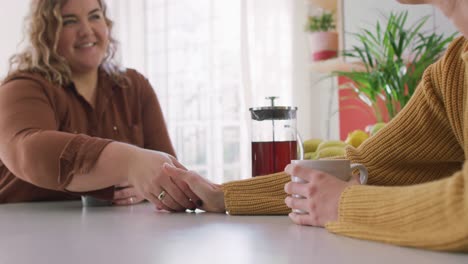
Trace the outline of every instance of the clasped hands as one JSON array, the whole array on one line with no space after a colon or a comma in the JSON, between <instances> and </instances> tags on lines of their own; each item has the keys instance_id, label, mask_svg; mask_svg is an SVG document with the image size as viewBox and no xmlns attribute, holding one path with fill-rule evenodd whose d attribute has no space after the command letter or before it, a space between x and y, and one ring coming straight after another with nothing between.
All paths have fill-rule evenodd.
<instances>
[{"instance_id":1,"label":"clasped hands","mask_svg":"<svg viewBox=\"0 0 468 264\"><path fill-rule=\"evenodd\" d=\"M192 191L185 182L180 182L176 183L170 175L163 170L164 164L186 171L186 168L178 162L176 158L166 153L157 151L142 149L135 149L128 157L128 161L127 171L123 172L127 175L127 182L117 186L114 193L114 204L119 205L128 205L138 203L144 200L147 200L154 204L158 209L162 209L173 212L185 211L187 209L195 210L201 200Z\"/></svg>"},{"instance_id":2,"label":"clasped hands","mask_svg":"<svg viewBox=\"0 0 468 264\"><path fill-rule=\"evenodd\" d=\"M290 175L294 175L303 179L308 182L304 183L289 182L284 187L285 192L289 194L285 199L285 203L289 208L301 210L306 213L299 214L292 212L289 215L293 222L300 225L323 226L330 221L336 221L338 218L338 207L341 194L348 186L359 184L359 177L354 176L351 180L346 182L326 173L294 164L290 164L285 168L285 172ZM183 189L188 188L204 203L197 208L210 212L225 212L224 195L221 185L212 183L202 177L195 172L173 166L169 164L163 164L163 171L171 176L174 182ZM293 194L298 194L305 198L295 198L289 195Z\"/></svg>"},{"instance_id":3,"label":"clasped hands","mask_svg":"<svg viewBox=\"0 0 468 264\"><path fill-rule=\"evenodd\" d=\"M224 213L226 211L222 186L211 182L202 177L195 172L188 170L174 158L170 155L159 152L152 152L145 155L135 157L136 164L149 164L153 166L136 166L131 168L133 177L129 177L127 188L115 191L115 204L128 204L128 202L138 202L146 199L153 203L157 209L163 209L169 211L184 211L188 209L193 210L197 208L210 212ZM294 223L302 225L323 226L330 221L336 221L338 217L338 207L341 194L348 186L359 184L358 177L353 177L350 181L346 182L326 173L294 164L289 164L285 169L285 173L304 179L306 183L289 182L284 186L284 190L288 195L297 194L305 198L295 198L289 195L284 199L288 208L302 210L304 214L292 213L288 214Z\"/></svg>"}]
</instances>

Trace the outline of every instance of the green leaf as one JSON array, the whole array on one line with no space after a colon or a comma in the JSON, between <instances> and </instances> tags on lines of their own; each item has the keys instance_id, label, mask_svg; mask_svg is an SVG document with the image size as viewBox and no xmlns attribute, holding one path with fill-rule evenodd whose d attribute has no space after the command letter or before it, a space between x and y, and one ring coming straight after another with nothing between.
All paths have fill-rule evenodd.
<instances>
[{"instance_id":1,"label":"green leaf","mask_svg":"<svg viewBox=\"0 0 468 264\"><path fill-rule=\"evenodd\" d=\"M372 105L377 116L381 116L380 110L375 106L379 97L383 97L390 117L395 116L406 104L416 89L426 68L440 57L449 42L453 40L455 33L446 38L441 34L421 31L430 16L424 16L408 27L408 12L390 12L386 17L386 24L384 25L377 21L373 29L365 28L356 33L351 34L361 45L353 46L351 50L342 52L343 56L359 60L364 64L366 71L362 72L334 72L329 76L345 76L355 83L353 88L368 105Z\"/></svg>"},{"instance_id":2,"label":"green leaf","mask_svg":"<svg viewBox=\"0 0 468 264\"><path fill-rule=\"evenodd\" d=\"M305 26L305 30L311 32L318 32L322 31L325 32L335 30L336 26L334 22L333 12L328 11L324 11L320 14L315 16L310 16L308 17L307 22Z\"/></svg>"}]
</instances>

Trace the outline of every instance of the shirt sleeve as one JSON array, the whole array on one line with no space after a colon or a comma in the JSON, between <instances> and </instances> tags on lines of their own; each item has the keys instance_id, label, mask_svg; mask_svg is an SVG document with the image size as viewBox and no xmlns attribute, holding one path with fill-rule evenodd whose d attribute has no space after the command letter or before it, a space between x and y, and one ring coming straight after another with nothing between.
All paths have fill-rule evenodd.
<instances>
[{"instance_id":1,"label":"shirt sleeve","mask_svg":"<svg viewBox=\"0 0 468 264\"><path fill-rule=\"evenodd\" d=\"M92 169L103 149L111 141L104 139L91 137L84 135L77 135L58 131L58 118L54 110L53 94L45 86L42 82L36 80L23 78L18 78L9 81L0 87L0 158L7 168L17 177L36 186L47 189L65 191L65 189L76 173L87 173Z\"/></svg>"}]
</instances>

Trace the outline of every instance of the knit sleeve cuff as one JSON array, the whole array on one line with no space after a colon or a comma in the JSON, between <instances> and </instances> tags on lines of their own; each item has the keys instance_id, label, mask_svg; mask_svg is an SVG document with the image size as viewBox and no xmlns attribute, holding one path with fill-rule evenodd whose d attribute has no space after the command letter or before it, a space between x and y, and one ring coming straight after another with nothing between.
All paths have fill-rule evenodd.
<instances>
[{"instance_id":1,"label":"knit sleeve cuff","mask_svg":"<svg viewBox=\"0 0 468 264\"><path fill-rule=\"evenodd\" d=\"M459 174L449 178L433 182L411 186L397 187L355 186L349 187L342 193L339 206L339 221L326 223L326 228L331 232L363 239L379 241L399 245L440 250L468 250L468 230L466 226L466 202L464 205L464 192L459 187L464 185L455 183L463 181L463 176Z\"/></svg>"},{"instance_id":2,"label":"knit sleeve cuff","mask_svg":"<svg viewBox=\"0 0 468 264\"><path fill-rule=\"evenodd\" d=\"M236 215L256 215L260 214L265 215L286 215L292 210L285 205L284 200L287 195L284 191L284 185L290 181L290 176L283 172L264 176L257 176L257 177L245 180L231 182L223 184L224 197L226 210L229 214Z\"/></svg>"}]
</instances>

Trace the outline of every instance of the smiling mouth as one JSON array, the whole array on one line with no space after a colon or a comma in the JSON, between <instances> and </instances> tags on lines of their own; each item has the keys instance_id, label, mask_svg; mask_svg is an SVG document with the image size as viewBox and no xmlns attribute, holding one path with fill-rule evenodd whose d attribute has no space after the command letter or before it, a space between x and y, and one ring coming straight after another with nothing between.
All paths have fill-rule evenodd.
<instances>
[{"instance_id":1,"label":"smiling mouth","mask_svg":"<svg viewBox=\"0 0 468 264\"><path fill-rule=\"evenodd\" d=\"M87 48L95 46L97 43L95 42L88 42L90 43L84 43L76 46L74 47L79 49L82 48Z\"/></svg>"}]
</instances>

